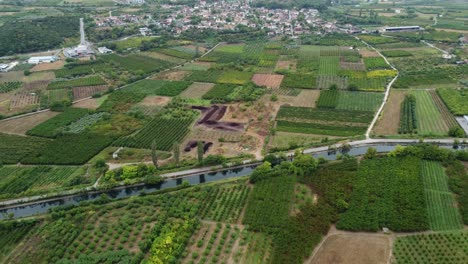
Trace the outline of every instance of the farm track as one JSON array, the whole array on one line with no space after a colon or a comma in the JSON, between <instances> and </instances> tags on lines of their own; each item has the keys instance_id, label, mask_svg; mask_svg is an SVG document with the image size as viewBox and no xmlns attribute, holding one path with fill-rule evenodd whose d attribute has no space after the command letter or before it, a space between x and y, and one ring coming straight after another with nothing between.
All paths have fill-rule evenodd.
<instances>
[{"instance_id":1,"label":"farm track","mask_svg":"<svg viewBox=\"0 0 468 264\"><path fill-rule=\"evenodd\" d=\"M390 92L391 87L396 80L398 79L399 75L399 73L397 69L388 61L386 57L375 48L357 37L355 37L356 39L361 41L363 43L369 48L373 50L378 53L393 70L397 71L397 75L389 82L386 88L386 89L383 101L381 105L375 115L365 134L366 138L367 139L371 139L370 134L378 119L384 108L386 103L387 103Z\"/></svg>"},{"instance_id":2,"label":"farm track","mask_svg":"<svg viewBox=\"0 0 468 264\"><path fill-rule=\"evenodd\" d=\"M437 107L441 113L444 121L449 128L459 126L458 123L454 117L450 112L439 96L435 90L430 90L429 92L431 96Z\"/></svg>"}]
</instances>

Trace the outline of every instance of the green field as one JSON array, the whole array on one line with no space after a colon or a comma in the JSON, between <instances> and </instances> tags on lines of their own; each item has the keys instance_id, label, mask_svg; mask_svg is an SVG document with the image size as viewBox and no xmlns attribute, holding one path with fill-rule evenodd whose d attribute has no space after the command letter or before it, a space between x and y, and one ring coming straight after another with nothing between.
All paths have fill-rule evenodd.
<instances>
[{"instance_id":1,"label":"green field","mask_svg":"<svg viewBox=\"0 0 468 264\"><path fill-rule=\"evenodd\" d=\"M383 100L384 94L380 93L356 92L340 91L338 102L336 109L344 110L363 111L369 111L373 112L377 111Z\"/></svg>"},{"instance_id":2,"label":"green field","mask_svg":"<svg viewBox=\"0 0 468 264\"><path fill-rule=\"evenodd\" d=\"M79 169L79 167L68 166L64 167L48 167L44 166L36 167L25 167L21 168L10 166L7 166L0 168L0 175L2 175L0 182L0 199L23 196L27 196L40 194L58 190L64 187L70 187L91 182L86 178L84 176L85 171Z\"/></svg>"},{"instance_id":3,"label":"green field","mask_svg":"<svg viewBox=\"0 0 468 264\"><path fill-rule=\"evenodd\" d=\"M340 57L336 56L321 56L319 60L319 69L318 74L321 75L337 75L340 68L339 61L340 61Z\"/></svg>"},{"instance_id":4,"label":"green field","mask_svg":"<svg viewBox=\"0 0 468 264\"><path fill-rule=\"evenodd\" d=\"M454 90L456 89L438 89L437 92L451 112L456 115L464 115L468 114L468 89Z\"/></svg>"},{"instance_id":5,"label":"green field","mask_svg":"<svg viewBox=\"0 0 468 264\"><path fill-rule=\"evenodd\" d=\"M5 164L14 164L19 162L22 158L30 153L35 151L43 147L50 142L48 139L33 137L27 137L0 133L0 163Z\"/></svg>"},{"instance_id":6,"label":"green field","mask_svg":"<svg viewBox=\"0 0 468 264\"><path fill-rule=\"evenodd\" d=\"M462 229L463 227L460 214L455 206L455 202L454 195L449 191L448 180L443 168L439 163L430 161L423 161L422 171L421 172L425 191L425 195L430 227L433 230L438 231L458 229Z\"/></svg>"},{"instance_id":7,"label":"green field","mask_svg":"<svg viewBox=\"0 0 468 264\"><path fill-rule=\"evenodd\" d=\"M48 89L56 89L69 88L83 86L88 86L103 85L107 83L99 76L91 76L89 77L80 78L64 81L60 81L52 82L48 85Z\"/></svg>"},{"instance_id":8,"label":"green field","mask_svg":"<svg viewBox=\"0 0 468 264\"><path fill-rule=\"evenodd\" d=\"M59 134L64 131L64 127L74 122L87 115L89 111L87 109L77 108L68 108L68 109L56 116L38 125L27 132L28 135L52 138L56 137Z\"/></svg>"},{"instance_id":9,"label":"green field","mask_svg":"<svg viewBox=\"0 0 468 264\"><path fill-rule=\"evenodd\" d=\"M229 71L224 71L219 77L217 81L217 82L221 83L240 84L244 84L248 82L252 77L253 73L249 72Z\"/></svg>"},{"instance_id":10,"label":"green field","mask_svg":"<svg viewBox=\"0 0 468 264\"><path fill-rule=\"evenodd\" d=\"M418 134L423 135L434 135L445 136L449 129L443 119L441 114L428 91L420 90L410 92L416 97L416 110L417 122Z\"/></svg>"}]
</instances>

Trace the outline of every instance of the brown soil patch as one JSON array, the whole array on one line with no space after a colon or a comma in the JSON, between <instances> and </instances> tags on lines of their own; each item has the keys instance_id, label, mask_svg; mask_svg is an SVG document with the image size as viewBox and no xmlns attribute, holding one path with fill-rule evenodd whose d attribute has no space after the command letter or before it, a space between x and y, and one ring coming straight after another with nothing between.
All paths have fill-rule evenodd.
<instances>
[{"instance_id":1,"label":"brown soil patch","mask_svg":"<svg viewBox=\"0 0 468 264\"><path fill-rule=\"evenodd\" d=\"M205 52L208 50L204 47L200 46L198 47L200 54L206 53ZM185 47L193 50L196 51L196 46L194 45L189 45L185 46Z\"/></svg>"},{"instance_id":2,"label":"brown soil patch","mask_svg":"<svg viewBox=\"0 0 468 264\"><path fill-rule=\"evenodd\" d=\"M99 85L97 86L91 86L75 87L72 89L73 93L73 96L74 100L77 100L85 98L90 97L95 94L100 93L107 91L108 87L107 85Z\"/></svg>"},{"instance_id":3,"label":"brown soil patch","mask_svg":"<svg viewBox=\"0 0 468 264\"><path fill-rule=\"evenodd\" d=\"M16 134L23 135L29 130L43 122L57 115L59 113L50 111L44 112L10 120L0 121L0 132L12 134Z\"/></svg>"},{"instance_id":4,"label":"brown soil patch","mask_svg":"<svg viewBox=\"0 0 468 264\"><path fill-rule=\"evenodd\" d=\"M186 71L177 70L173 70L171 71L167 71L159 73L156 75L151 77L151 79L160 80L167 80L178 81L183 80L186 76L190 74L192 72Z\"/></svg>"},{"instance_id":5,"label":"brown soil patch","mask_svg":"<svg viewBox=\"0 0 468 264\"><path fill-rule=\"evenodd\" d=\"M98 98L89 98L73 104L73 107L80 108L92 109L96 109L99 107Z\"/></svg>"},{"instance_id":6,"label":"brown soil patch","mask_svg":"<svg viewBox=\"0 0 468 264\"><path fill-rule=\"evenodd\" d=\"M379 54L378 53L374 51L364 50L360 50L359 53L360 53L362 57L379 57Z\"/></svg>"},{"instance_id":7,"label":"brown soil patch","mask_svg":"<svg viewBox=\"0 0 468 264\"><path fill-rule=\"evenodd\" d=\"M383 110L383 114L380 119L377 123L373 131L374 134L379 135L394 135L398 134L398 130L400 121L401 103L403 102L405 95L405 91L391 90L388 100Z\"/></svg>"},{"instance_id":8,"label":"brown soil patch","mask_svg":"<svg viewBox=\"0 0 468 264\"><path fill-rule=\"evenodd\" d=\"M62 60L57 61L52 63L43 63L35 65L30 71L33 72L44 71L51 70L55 70L60 69L64 66L65 62Z\"/></svg>"},{"instance_id":9,"label":"brown soil patch","mask_svg":"<svg viewBox=\"0 0 468 264\"><path fill-rule=\"evenodd\" d=\"M22 71L12 71L8 72L0 73L0 83L6 82L21 81L23 80L24 75Z\"/></svg>"},{"instance_id":10,"label":"brown soil patch","mask_svg":"<svg viewBox=\"0 0 468 264\"><path fill-rule=\"evenodd\" d=\"M178 58L163 54L155 52L144 52L143 54L145 55L153 58L178 64L182 63L186 60Z\"/></svg>"},{"instance_id":11,"label":"brown soil patch","mask_svg":"<svg viewBox=\"0 0 468 264\"><path fill-rule=\"evenodd\" d=\"M40 80L38 81L34 81L29 83L25 83L23 86L23 90L26 91L47 90L46 89L47 87L50 82L50 80Z\"/></svg>"},{"instance_id":12,"label":"brown soil patch","mask_svg":"<svg viewBox=\"0 0 468 264\"><path fill-rule=\"evenodd\" d=\"M297 60L278 60L276 66L275 70L288 70L295 71L296 69L297 64Z\"/></svg>"},{"instance_id":13,"label":"brown soil patch","mask_svg":"<svg viewBox=\"0 0 468 264\"><path fill-rule=\"evenodd\" d=\"M195 82L182 92L180 96L183 97L198 99L202 99L202 96L214 87L215 84L211 83L207 83Z\"/></svg>"},{"instance_id":14,"label":"brown soil patch","mask_svg":"<svg viewBox=\"0 0 468 264\"><path fill-rule=\"evenodd\" d=\"M340 67L345 70L365 71L366 69L364 63L354 63L350 62L340 61Z\"/></svg>"},{"instance_id":15,"label":"brown soil patch","mask_svg":"<svg viewBox=\"0 0 468 264\"><path fill-rule=\"evenodd\" d=\"M391 238L385 235L373 234L356 234L350 233L348 234L334 234L328 237L324 242L310 262L316 264L337 264L341 263L352 264L387 264L391 251Z\"/></svg>"},{"instance_id":16,"label":"brown soil patch","mask_svg":"<svg viewBox=\"0 0 468 264\"><path fill-rule=\"evenodd\" d=\"M21 92L17 93L12 97L10 105L11 108L20 108L26 106L39 104L39 95L35 93Z\"/></svg>"},{"instance_id":17,"label":"brown soil patch","mask_svg":"<svg viewBox=\"0 0 468 264\"><path fill-rule=\"evenodd\" d=\"M163 106L167 105L170 101L171 99L170 97L158 96L147 96L139 103L140 105L149 106Z\"/></svg>"},{"instance_id":18,"label":"brown soil patch","mask_svg":"<svg viewBox=\"0 0 468 264\"><path fill-rule=\"evenodd\" d=\"M318 99L320 95L320 90L302 90L298 96L292 97L292 106L303 107L309 107L313 108L316 106L316 102ZM286 96L281 96L284 97Z\"/></svg>"},{"instance_id":19,"label":"brown soil patch","mask_svg":"<svg viewBox=\"0 0 468 264\"><path fill-rule=\"evenodd\" d=\"M283 75L275 74L254 74L252 78L252 80L256 85L263 86L274 89L279 89L282 81L284 77Z\"/></svg>"}]
</instances>

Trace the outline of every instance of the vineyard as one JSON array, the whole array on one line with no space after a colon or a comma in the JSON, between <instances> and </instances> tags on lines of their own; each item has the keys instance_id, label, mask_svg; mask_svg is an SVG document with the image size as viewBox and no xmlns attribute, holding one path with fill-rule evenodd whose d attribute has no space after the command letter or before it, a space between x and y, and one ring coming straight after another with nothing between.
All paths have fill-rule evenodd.
<instances>
[{"instance_id":1,"label":"vineyard","mask_svg":"<svg viewBox=\"0 0 468 264\"><path fill-rule=\"evenodd\" d=\"M339 94L338 105L337 103L336 109L342 110L359 111L366 111L375 112L381 104L383 100L384 94L380 93L360 92L354 92L340 91Z\"/></svg>"},{"instance_id":2,"label":"vineyard","mask_svg":"<svg viewBox=\"0 0 468 264\"><path fill-rule=\"evenodd\" d=\"M337 56L321 56L319 60L319 69L318 73L321 75L337 75L340 68L340 63L339 65L340 58Z\"/></svg>"},{"instance_id":3,"label":"vineyard","mask_svg":"<svg viewBox=\"0 0 468 264\"><path fill-rule=\"evenodd\" d=\"M401 107L401 111L400 124L399 133L404 134L410 134L417 133L417 123L416 102L417 104L416 99L413 95L407 95L402 103Z\"/></svg>"},{"instance_id":4,"label":"vineyard","mask_svg":"<svg viewBox=\"0 0 468 264\"><path fill-rule=\"evenodd\" d=\"M172 149L174 143L178 142L180 143L188 133L190 131L189 127L193 120L191 119L175 119L155 118L145 125L144 128L139 131L135 134L130 136L121 138L114 143L115 146L121 146L137 148L150 148L153 141L155 141L158 149L159 150L167 151Z\"/></svg>"},{"instance_id":5,"label":"vineyard","mask_svg":"<svg viewBox=\"0 0 468 264\"><path fill-rule=\"evenodd\" d=\"M217 100L215 99L221 100L227 98L228 95L234 91L234 90L237 86L234 84L217 84L201 97L203 98L201 99L212 100Z\"/></svg>"},{"instance_id":6,"label":"vineyard","mask_svg":"<svg viewBox=\"0 0 468 264\"><path fill-rule=\"evenodd\" d=\"M421 160L413 157L403 158L395 158L388 157L363 161L360 166L358 172L358 179L353 192L349 208L342 216L337 225L337 228L346 230L357 231L376 231L384 227L386 227L393 231L420 231L429 229L422 178L420 177L421 165Z\"/></svg>"},{"instance_id":7,"label":"vineyard","mask_svg":"<svg viewBox=\"0 0 468 264\"><path fill-rule=\"evenodd\" d=\"M449 191L448 180L443 168L439 163L431 161L423 161L422 171L421 172L424 185L426 202L428 214L430 229L436 231L462 229L463 227L458 210L455 206L455 200L453 194Z\"/></svg>"},{"instance_id":8,"label":"vineyard","mask_svg":"<svg viewBox=\"0 0 468 264\"><path fill-rule=\"evenodd\" d=\"M185 79L188 81L197 82L202 82L215 83L220 77L223 72L222 71L214 70L209 70L205 71L195 71Z\"/></svg>"},{"instance_id":9,"label":"vineyard","mask_svg":"<svg viewBox=\"0 0 468 264\"><path fill-rule=\"evenodd\" d=\"M49 105L53 104L55 102L59 102L70 101L70 93L69 89L56 89L52 90L47 90L49 99L48 101Z\"/></svg>"},{"instance_id":10,"label":"vineyard","mask_svg":"<svg viewBox=\"0 0 468 264\"><path fill-rule=\"evenodd\" d=\"M33 137L27 137L21 136L11 135L0 133L0 163L5 164L13 164L17 163L25 156L32 152L36 151L44 146L49 143L49 140L41 138Z\"/></svg>"},{"instance_id":11,"label":"vineyard","mask_svg":"<svg viewBox=\"0 0 468 264\"><path fill-rule=\"evenodd\" d=\"M399 237L396 240L393 253L396 263L433 263L456 264L463 264L468 262L468 254L466 250L466 247L468 243L468 232L464 231L458 232L448 232L429 234L423 234Z\"/></svg>"},{"instance_id":12,"label":"vineyard","mask_svg":"<svg viewBox=\"0 0 468 264\"><path fill-rule=\"evenodd\" d=\"M204 203L204 205L201 211L202 216L204 219L211 220L219 222L232 223L236 223L240 215L242 209L245 205L248 196L251 189L245 185L236 185L232 186L228 185L222 186L224 187L217 188L212 192L210 192Z\"/></svg>"},{"instance_id":13,"label":"vineyard","mask_svg":"<svg viewBox=\"0 0 468 264\"><path fill-rule=\"evenodd\" d=\"M255 231L262 231L267 232L272 229L281 228L286 222L288 217L293 195L295 182L295 177L281 176L266 180L256 183L248 202L244 218L243 223L249 225L249 228Z\"/></svg>"},{"instance_id":14,"label":"vineyard","mask_svg":"<svg viewBox=\"0 0 468 264\"><path fill-rule=\"evenodd\" d=\"M88 133L83 133L79 134L67 134L56 138L55 140L47 142L41 148L31 152L20 161L25 164L45 164L68 165L81 165L85 163L113 142L114 138L109 136L105 136Z\"/></svg>"},{"instance_id":15,"label":"vineyard","mask_svg":"<svg viewBox=\"0 0 468 264\"><path fill-rule=\"evenodd\" d=\"M69 88L83 86L106 85L105 84L107 83L99 76L89 76L91 77L87 77L74 79L63 81L57 81L49 83L48 88L49 89L56 89Z\"/></svg>"},{"instance_id":16,"label":"vineyard","mask_svg":"<svg viewBox=\"0 0 468 264\"><path fill-rule=\"evenodd\" d=\"M0 190L1 192L0 199L25 196L29 196L59 190L65 186L69 187L80 184L89 183L89 179L84 178L81 177L79 167L47 167L43 166L39 167L26 167L20 168L7 166L0 169L0 173L2 177L0 181Z\"/></svg>"},{"instance_id":17,"label":"vineyard","mask_svg":"<svg viewBox=\"0 0 468 264\"><path fill-rule=\"evenodd\" d=\"M277 115L277 120L312 120L333 121L337 121L359 123L366 123L371 122L373 117L373 113L365 111L350 111L340 110L318 109L303 107L296 107L282 106L279 111Z\"/></svg>"},{"instance_id":18,"label":"vineyard","mask_svg":"<svg viewBox=\"0 0 468 264\"><path fill-rule=\"evenodd\" d=\"M451 112L456 115L464 115L468 114L468 104L465 103L468 101L468 89L463 89L459 90L453 89L437 89L437 92Z\"/></svg>"},{"instance_id":19,"label":"vineyard","mask_svg":"<svg viewBox=\"0 0 468 264\"><path fill-rule=\"evenodd\" d=\"M350 136L354 136L366 133L367 126L360 125L332 124L328 125L324 124L312 123L302 123L278 120L276 129L277 131L297 133L301 133L319 135L341 136L345 137Z\"/></svg>"},{"instance_id":20,"label":"vineyard","mask_svg":"<svg viewBox=\"0 0 468 264\"><path fill-rule=\"evenodd\" d=\"M77 64L70 67L67 66L67 67L57 70L54 71L57 78L70 78L87 75L94 74L102 72L105 72L110 67L102 63L87 63L85 64Z\"/></svg>"},{"instance_id":21,"label":"vineyard","mask_svg":"<svg viewBox=\"0 0 468 264\"><path fill-rule=\"evenodd\" d=\"M15 82L10 82L0 83L0 94L2 93L6 93L20 88L22 85L22 83L17 81Z\"/></svg>"},{"instance_id":22,"label":"vineyard","mask_svg":"<svg viewBox=\"0 0 468 264\"><path fill-rule=\"evenodd\" d=\"M383 58L379 57L367 57L365 58L364 59L364 63L366 67L367 70L386 69L391 69L391 68L386 62Z\"/></svg>"},{"instance_id":23,"label":"vineyard","mask_svg":"<svg viewBox=\"0 0 468 264\"><path fill-rule=\"evenodd\" d=\"M63 128L80 119L88 114L88 110L79 108L68 108L66 111L42 123L28 131L27 130L27 135L45 137L53 138L63 131Z\"/></svg>"},{"instance_id":24,"label":"vineyard","mask_svg":"<svg viewBox=\"0 0 468 264\"><path fill-rule=\"evenodd\" d=\"M75 87L72 89L73 99L76 100L77 100L93 96L93 95L105 92L108 90L108 86L106 85L100 85L96 86L89 86L79 87Z\"/></svg>"},{"instance_id":25,"label":"vineyard","mask_svg":"<svg viewBox=\"0 0 468 264\"><path fill-rule=\"evenodd\" d=\"M0 224L0 262L3 262L5 258L30 231L36 224L36 220L29 220L25 221L17 222L10 223Z\"/></svg>"},{"instance_id":26,"label":"vineyard","mask_svg":"<svg viewBox=\"0 0 468 264\"><path fill-rule=\"evenodd\" d=\"M141 71L144 73L149 73L167 68L174 65L169 62L140 55L135 55L121 56L114 54L102 56L102 58L105 62L110 63L112 62L115 63L124 70L132 72L136 72Z\"/></svg>"},{"instance_id":27,"label":"vineyard","mask_svg":"<svg viewBox=\"0 0 468 264\"><path fill-rule=\"evenodd\" d=\"M320 96L317 102L317 107L320 108L329 108L333 109L337 107L338 105L339 96L339 92L336 90L323 90L320 92Z\"/></svg>"}]
</instances>

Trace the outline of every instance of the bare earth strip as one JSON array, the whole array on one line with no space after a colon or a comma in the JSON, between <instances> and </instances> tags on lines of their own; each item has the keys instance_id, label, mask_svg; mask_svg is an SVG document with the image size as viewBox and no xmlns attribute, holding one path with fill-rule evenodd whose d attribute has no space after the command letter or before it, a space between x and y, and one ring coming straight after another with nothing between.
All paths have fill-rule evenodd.
<instances>
[{"instance_id":1,"label":"bare earth strip","mask_svg":"<svg viewBox=\"0 0 468 264\"><path fill-rule=\"evenodd\" d=\"M381 234L353 233L339 233L328 236L309 263L320 264L385 264L388 262L391 251L392 238L389 236Z\"/></svg>"},{"instance_id":2,"label":"bare earth strip","mask_svg":"<svg viewBox=\"0 0 468 264\"><path fill-rule=\"evenodd\" d=\"M43 63L35 65L30 71L32 72L45 71L50 70L54 70L61 69L64 65L65 64L63 60L61 60L51 63Z\"/></svg>"},{"instance_id":3,"label":"bare earth strip","mask_svg":"<svg viewBox=\"0 0 468 264\"><path fill-rule=\"evenodd\" d=\"M92 109L96 109L100 106L97 100L101 98L88 98L90 99L85 99L79 102L73 104L73 107L78 108Z\"/></svg>"},{"instance_id":4,"label":"bare earth strip","mask_svg":"<svg viewBox=\"0 0 468 264\"><path fill-rule=\"evenodd\" d=\"M150 106L163 106L167 105L170 101L171 99L170 97L160 96L146 96L139 104L139 105Z\"/></svg>"},{"instance_id":5,"label":"bare earth strip","mask_svg":"<svg viewBox=\"0 0 468 264\"><path fill-rule=\"evenodd\" d=\"M4 133L24 135L29 130L41 123L57 115L58 112L47 111L15 119L6 120L4 121L0 121L0 132Z\"/></svg>"},{"instance_id":6,"label":"bare earth strip","mask_svg":"<svg viewBox=\"0 0 468 264\"><path fill-rule=\"evenodd\" d=\"M191 85L185 90L181 93L181 97L184 97L197 99L201 99L203 95L213 88L215 84L211 83L206 83L196 82Z\"/></svg>"},{"instance_id":7,"label":"bare earth strip","mask_svg":"<svg viewBox=\"0 0 468 264\"><path fill-rule=\"evenodd\" d=\"M283 75L275 74L257 74L253 75L252 80L256 85L263 86L274 89L279 89L284 76Z\"/></svg>"},{"instance_id":8,"label":"bare earth strip","mask_svg":"<svg viewBox=\"0 0 468 264\"><path fill-rule=\"evenodd\" d=\"M388 101L383 110L383 115L375 127L373 133L377 135L394 135L398 134L398 130L400 121L401 103L403 102L405 95L405 91L392 90L389 97Z\"/></svg>"},{"instance_id":9,"label":"bare earth strip","mask_svg":"<svg viewBox=\"0 0 468 264\"><path fill-rule=\"evenodd\" d=\"M151 77L151 79L160 80L164 80L179 81L184 79L190 72L188 71L172 70L174 71L167 71L159 73L154 76Z\"/></svg>"},{"instance_id":10,"label":"bare earth strip","mask_svg":"<svg viewBox=\"0 0 468 264\"><path fill-rule=\"evenodd\" d=\"M143 54L153 58L178 64L182 63L186 60L178 58L163 54L155 52L144 52Z\"/></svg>"}]
</instances>

